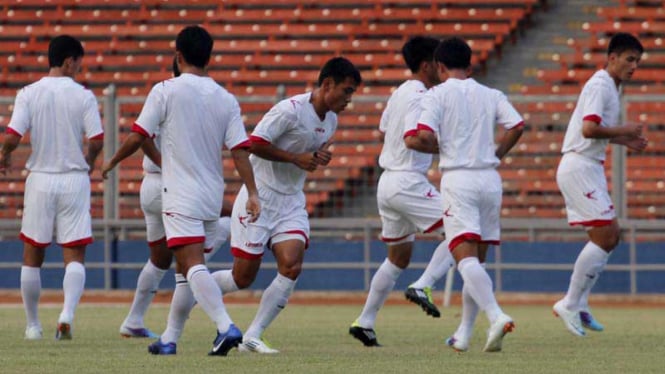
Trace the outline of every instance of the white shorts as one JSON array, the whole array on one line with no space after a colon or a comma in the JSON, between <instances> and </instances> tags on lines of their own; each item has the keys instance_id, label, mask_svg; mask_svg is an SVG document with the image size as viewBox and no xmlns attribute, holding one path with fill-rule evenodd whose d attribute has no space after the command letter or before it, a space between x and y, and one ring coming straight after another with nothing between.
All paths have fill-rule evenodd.
<instances>
[{"instance_id":1,"label":"white shorts","mask_svg":"<svg viewBox=\"0 0 665 374\"><path fill-rule=\"evenodd\" d=\"M614 207L609 193L603 164L597 161L570 151L563 156L558 167L556 177L558 186L564 198L566 207L568 221L570 225L580 225L589 227L609 225L616 216Z\"/></svg>"},{"instance_id":2,"label":"white shorts","mask_svg":"<svg viewBox=\"0 0 665 374\"><path fill-rule=\"evenodd\" d=\"M206 221L181 215L177 213L169 212L165 212L162 216L167 239L167 245L169 248L199 243L204 243L204 249L208 252L212 249L213 243L219 228L218 225L218 220Z\"/></svg>"},{"instance_id":3,"label":"white shorts","mask_svg":"<svg viewBox=\"0 0 665 374\"><path fill-rule=\"evenodd\" d=\"M90 178L87 172L53 173L47 173L33 172L28 175L25 186L24 203L24 209L22 218L21 239L37 247L45 247L49 245L53 237L53 231L55 226L57 243L65 247L73 247L92 243L90 207Z\"/></svg>"},{"instance_id":4,"label":"white shorts","mask_svg":"<svg viewBox=\"0 0 665 374\"><path fill-rule=\"evenodd\" d=\"M141 208L143 212L146 225L146 238L150 246L154 245L164 240L166 235L162 218L162 182L160 173L146 173L141 183L140 196L140 200Z\"/></svg>"},{"instance_id":5,"label":"white shorts","mask_svg":"<svg viewBox=\"0 0 665 374\"><path fill-rule=\"evenodd\" d=\"M304 193L300 192L292 195L285 195L266 188L259 188L259 194L261 205L261 214L256 222L252 223L246 222L249 216L246 211L246 204L248 196L246 188L244 185L236 197L231 218L231 249L233 256L249 259L261 258L264 252L265 247L271 248L276 243L294 239L304 241L306 248L309 243L309 224Z\"/></svg>"},{"instance_id":6,"label":"white shorts","mask_svg":"<svg viewBox=\"0 0 665 374\"><path fill-rule=\"evenodd\" d=\"M222 245L228 241L230 234L230 217L221 217L217 222L217 228L215 232L209 240L210 246L205 248L205 257L206 261L207 261L218 252Z\"/></svg>"},{"instance_id":7,"label":"white shorts","mask_svg":"<svg viewBox=\"0 0 665 374\"><path fill-rule=\"evenodd\" d=\"M377 190L377 198L378 208L382 223L382 240L389 244L393 242L413 241L413 234L418 231L427 232L439 232L443 234L442 207L441 195L437 189L428 181L426 176L416 172L394 171L384 171L379 180Z\"/></svg>"},{"instance_id":8,"label":"white shorts","mask_svg":"<svg viewBox=\"0 0 665 374\"><path fill-rule=\"evenodd\" d=\"M459 244L465 240L471 239L486 244L500 244L500 214L502 198L502 188L500 174L494 169L468 170L467 169L444 171L441 180L441 188L443 204L443 218L445 226L446 237L450 240L449 247L452 251Z\"/></svg>"}]
</instances>

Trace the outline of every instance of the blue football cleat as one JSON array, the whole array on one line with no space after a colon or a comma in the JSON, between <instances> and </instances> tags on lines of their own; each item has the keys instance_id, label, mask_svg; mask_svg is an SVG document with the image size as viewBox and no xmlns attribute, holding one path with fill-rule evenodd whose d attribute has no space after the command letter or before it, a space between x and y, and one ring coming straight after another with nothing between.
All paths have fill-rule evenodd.
<instances>
[{"instance_id":1,"label":"blue football cleat","mask_svg":"<svg viewBox=\"0 0 665 374\"><path fill-rule=\"evenodd\" d=\"M242 341L243 336L241 331L233 324L231 324L228 330L223 334L218 331L215 339L213 342L213 347L209 354L210 355L226 356L229 351L233 348L238 346Z\"/></svg>"},{"instance_id":2,"label":"blue football cleat","mask_svg":"<svg viewBox=\"0 0 665 374\"><path fill-rule=\"evenodd\" d=\"M166 343L162 343L160 338L148 346L149 353L156 355L176 355L176 343L172 342Z\"/></svg>"},{"instance_id":3,"label":"blue football cleat","mask_svg":"<svg viewBox=\"0 0 665 374\"><path fill-rule=\"evenodd\" d=\"M582 322L583 327L593 331L597 331L599 332L604 330L604 326L594 319L593 315L588 311L580 311L580 318Z\"/></svg>"}]
</instances>

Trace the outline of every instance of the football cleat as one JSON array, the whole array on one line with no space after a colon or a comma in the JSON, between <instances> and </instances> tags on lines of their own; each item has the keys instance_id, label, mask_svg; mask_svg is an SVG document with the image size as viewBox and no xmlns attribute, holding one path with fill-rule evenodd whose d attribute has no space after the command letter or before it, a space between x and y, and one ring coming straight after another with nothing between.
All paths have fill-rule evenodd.
<instances>
[{"instance_id":1,"label":"football cleat","mask_svg":"<svg viewBox=\"0 0 665 374\"><path fill-rule=\"evenodd\" d=\"M502 314L493 322L488 331L488 339L486 344L483 350L485 352L496 352L501 351L502 347L502 341L506 334L511 332L515 329L515 325L511 317L505 314Z\"/></svg>"},{"instance_id":2,"label":"football cleat","mask_svg":"<svg viewBox=\"0 0 665 374\"><path fill-rule=\"evenodd\" d=\"M56 330L55 339L58 340L72 340L71 325L67 323L58 323L57 329Z\"/></svg>"},{"instance_id":3,"label":"football cleat","mask_svg":"<svg viewBox=\"0 0 665 374\"><path fill-rule=\"evenodd\" d=\"M563 304L563 300L559 300L553 307L553 312L555 316L561 318L566 328L574 335L582 337L587 335L583 328L581 319L579 311L571 311L566 308Z\"/></svg>"},{"instance_id":4,"label":"football cleat","mask_svg":"<svg viewBox=\"0 0 665 374\"><path fill-rule=\"evenodd\" d=\"M41 326L30 326L26 328L24 338L27 340L38 340L42 339L43 335Z\"/></svg>"},{"instance_id":5,"label":"football cleat","mask_svg":"<svg viewBox=\"0 0 665 374\"><path fill-rule=\"evenodd\" d=\"M127 338L158 338L159 336L146 328L132 328L124 326L121 326L119 331L121 336Z\"/></svg>"},{"instance_id":6,"label":"football cleat","mask_svg":"<svg viewBox=\"0 0 665 374\"><path fill-rule=\"evenodd\" d=\"M456 338L453 334L453 336L451 336L445 340L445 344L450 347L454 350L458 352L464 352L468 351L469 343L468 339L464 340L465 339L460 339Z\"/></svg>"},{"instance_id":7,"label":"football cleat","mask_svg":"<svg viewBox=\"0 0 665 374\"><path fill-rule=\"evenodd\" d=\"M583 327L593 331L597 331L600 332L604 330L604 326L596 320L590 312L591 311L584 311L584 310L579 313L582 324Z\"/></svg>"},{"instance_id":8,"label":"football cleat","mask_svg":"<svg viewBox=\"0 0 665 374\"><path fill-rule=\"evenodd\" d=\"M166 343L162 343L160 338L158 339L147 347L150 354L157 355L175 355L177 350L176 347L176 343L172 342Z\"/></svg>"},{"instance_id":9,"label":"football cleat","mask_svg":"<svg viewBox=\"0 0 665 374\"><path fill-rule=\"evenodd\" d=\"M226 356L229 351L233 348L238 346L242 342L243 338L242 333L234 324L231 324L228 330L223 334L218 331L215 339L213 342L213 347L209 354L210 355Z\"/></svg>"},{"instance_id":10,"label":"football cleat","mask_svg":"<svg viewBox=\"0 0 665 374\"><path fill-rule=\"evenodd\" d=\"M431 287L419 288L408 287L405 292L406 299L418 305L425 311L427 315L430 315L435 318L439 318L441 314L439 310L434 303L431 291Z\"/></svg>"},{"instance_id":11,"label":"football cleat","mask_svg":"<svg viewBox=\"0 0 665 374\"><path fill-rule=\"evenodd\" d=\"M354 322L349 329L349 334L355 338L361 341L365 346L370 347L380 347L382 346L378 343L374 329L361 327L357 322Z\"/></svg>"},{"instance_id":12,"label":"football cleat","mask_svg":"<svg viewBox=\"0 0 665 374\"><path fill-rule=\"evenodd\" d=\"M238 347L239 352L253 352L263 354L274 354L279 353L279 351L271 347L264 339L250 338L245 337L242 343Z\"/></svg>"}]
</instances>

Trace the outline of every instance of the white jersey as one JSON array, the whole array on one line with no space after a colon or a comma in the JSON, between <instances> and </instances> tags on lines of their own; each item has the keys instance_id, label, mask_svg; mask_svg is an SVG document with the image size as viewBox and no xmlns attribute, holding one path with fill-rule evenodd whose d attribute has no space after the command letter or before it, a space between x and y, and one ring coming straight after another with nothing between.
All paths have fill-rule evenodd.
<instances>
[{"instance_id":1,"label":"white jersey","mask_svg":"<svg viewBox=\"0 0 665 374\"><path fill-rule=\"evenodd\" d=\"M314 152L332 137L337 127L337 115L331 111L327 112L323 122L318 116L310 100L311 92L294 96L281 101L271 108L264 116L258 124L251 135L252 142L269 143L282 150L295 153ZM295 194L303 191L307 172L288 162L279 162L266 160L251 154L250 159L252 163L257 185L266 187L283 194Z\"/></svg>"},{"instance_id":2,"label":"white jersey","mask_svg":"<svg viewBox=\"0 0 665 374\"><path fill-rule=\"evenodd\" d=\"M240 107L236 99L210 77L203 77L185 73L180 76L156 84L151 90L132 130L152 138L159 130L161 138L162 162L162 189L163 211L205 221L217 221L222 205L224 186L222 163L222 149L224 145L229 149L248 146L249 144L242 121Z\"/></svg>"},{"instance_id":3,"label":"white jersey","mask_svg":"<svg viewBox=\"0 0 665 374\"><path fill-rule=\"evenodd\" d=\"M32 152L25 167L32 172L63 173L74 171L89 171L89 166L85 159L83 148L83 135L90 139L103 137L103 130L96 99L92 92L68 77L45 77L23 88L17 94L11 119L7 131L23 137L29 130Z\"/></svg>"},{"instance_id":4,"label":"white jersey","mask_svg":"<svg viewBox=\"0 0 665 374\"><path fill-rule=\"evenodd\" d=\"M384 143L379 159L379 164L383 169L391 171L413 171L425 174L431 165L432 161L432 155L408 149L404 142L405 130L405 123L417 121L420 114L421 100L427 89L420 80L409 80L401 84L398 88L390 97L381 118L379 130L385 134Z\"/></svg>"},{"instance_id":5,"label":"white jersey","mask_svg":"<svg viewBox=\"0 0 665 374\"><path fill-rule=\"evenodd\" d=\"M588 120L598 123L601 127L614 127L618 125L620 112L620 100L619 91L614 80L610 76L607 71L603 69L596 72L585 84L579 97L574 111L569 122L563 142L562 153L574 152L599 161L605 160L607 146L610 139L597 139L585 138L582 133L583 121Z\"/></svg>"},{"instance_id":6,"label":"white jersey","mask_svg":"<svg viewBox=\"0 0 665 374\"><path fill-rule=\"evenodd\" d=\"M417 123L413 123L406 125L412 129L420 129L431 130L437 136L440 152L439 168L443 170L460 169L480 169L495 168L501 161L495 156L494 127L502 124L506 130L523 124L522 118L510 103L502 92L477 83L474 79L468 78L463 80L450 78L444 82L430 89L425 95L422 101L422 113Z\"/></svg>"},{"instance_id":7,"label":"white jersey","mask_svg":"<svg viewBox=\"0 0 665 374\"><path fill-rule=\"evenodd\" d=\"M145 173L161 173L161 168L157 165L148 157L144 155L142 163L143 168ZM154 134L153 140L156 148L161 151L161 138L158 132Z\"/></svg>"}]
</instances>

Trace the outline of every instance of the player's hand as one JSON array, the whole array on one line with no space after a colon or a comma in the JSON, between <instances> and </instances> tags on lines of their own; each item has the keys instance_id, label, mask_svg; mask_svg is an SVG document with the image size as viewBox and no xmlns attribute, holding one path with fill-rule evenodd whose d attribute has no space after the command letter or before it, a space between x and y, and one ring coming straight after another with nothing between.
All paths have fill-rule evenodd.
<instances>
[{"instance_id":1,"label":"player's hand","mask_svg":"<svg viewBox=\"0 0 665 374\"><path fill-rule=\"evenodd\" d=\"M314 156L316 160L316 162L320 165L324 165L324 166L328 165L331 160L332 156L332 152L329 149L329 148L333 141L330 139L325 143L316 151L314 152Z\"/></svg>"},{"instance_id":2,"label":"player's hand","mask_svg":"<svg viewBox=\"0 0 665 374\"><path fill-rule=\"evenodd\" d=\"M5 175L6 175L9 170L10 170L11 162L11 154L0 154L0 174Z\"/></svg>"},{"instance_id":3,"label":"player's hand","mask_svg":"<svg viewBox=\"0 0 665 374\"><path fill-rule=\"evenodd\" d=\"M108 179L108 173L116 166L111 164L107 162L102 166L101 172L103 179Z\"/></svg>"},{"instance_id":4,"label":"player's hand","mask_svg":"<svg viewBox=\"0 0 665 374\"><path fill-rule=\"evenodd\" d=\"M629 124L625 126L625 136L629 137L630 138L640 138L642 135L643 125L641 124Z\"/></svg>"},{"instance_id":5,"label":"player's hand","mask_svg":"<svg viewBox=\"0 0 665 374\"><path fill-rule=\"evenodd\" d=\"M296 166L302 169L310 172L316 170L318 163L317 159L312 151L307 153L301 153L296 155L293 162Z\"/></svg>"},{"instance_id":6,"label":"player's hand","mask_svg":"<svg viewBox=\"0 0 665 374\"><path fill-rule=\"evenodd\" d=\"M625 143L625 146L632 150L637 151L641 151L645 149L648 143L648 141L645 137L641 136L639 136L639 137L627 140Z\"/></svg>"},{"instance_id":7,"label":"player's hand","mask_svg":"<svg viewBox=\"0 0 665 374\"><path fill-rule=\"evenodd\" d=\"M258 194L249 194L248 199L246 203L246 211L250 217L248 222L255 222L260 216L261 210L261 206Z\"/></svg>"}]
</instances>

